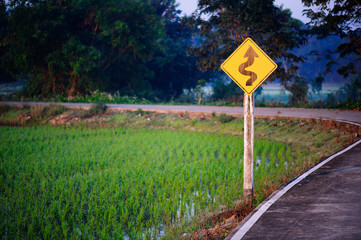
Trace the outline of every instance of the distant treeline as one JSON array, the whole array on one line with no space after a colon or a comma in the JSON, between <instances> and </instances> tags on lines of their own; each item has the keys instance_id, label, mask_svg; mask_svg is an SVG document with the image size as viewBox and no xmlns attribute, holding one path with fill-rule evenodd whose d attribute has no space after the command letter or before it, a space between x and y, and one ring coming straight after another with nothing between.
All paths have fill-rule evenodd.
<instances>
[{"instance_id":1,"label":"distant treeline","mask_svg":"<svg viewBox=\"0 0 361 240\"><path fill-rule=\"evenodd\" d=\"M119 91L123 95L165 100L179 96L185 88L193 88L201 78L207 78L207 74L197 69L196 64L197 58L188 54L187 49L192 43L192 29L181 19L174 0L113 0L101 1L89 0L69 1L53 0L45 1L41 0L27 1L12 0L8 1L0 0L0 69L1 81L11 80L15 78L25 78L28 82L25 91L26 96L50 97L56 95L72 97L89 93L96 90L111 92Z\"/></svg>"},{"instance_id":2,"label":"distant treeline","mask_svg":"<svg viewBox=\"0 0 361 240\"><path fill-rule=\"evenodd\" d=\"M334 82L351 83L351 89L356 89L353 100L361 99L361 77L360 73L361 47L361 7L357 1L338 0L332 7L327 5L328 0L302 0L305 7L320 6L319 11L305 9L312 25L305 25L301 21L292 18L290 10L275 5L274 0L254 0L246 1L236 0L198 1L198 10L188 17L181 17L175 0L109 0L105 1L87 0L31 0L0 0L0 82L12 81L16 79L26 79L27 83L21 96L47 99L60 96L69 99L85 96L95 92L105 92L122 96L134 96L156 102L178 99L192 99L200 104L203 100L205 94L203 86L212 83L213 89L212 101L222 100L236 102L242 101L243 92L221 72L219 66L247 37L251 37L278 65L277 70L269 77L268 81L279 81L283 87L292 93L290 104L305 103L308 90L311 86L314 93L320 92L325 81Z\"/></svg>"}]
</instances>

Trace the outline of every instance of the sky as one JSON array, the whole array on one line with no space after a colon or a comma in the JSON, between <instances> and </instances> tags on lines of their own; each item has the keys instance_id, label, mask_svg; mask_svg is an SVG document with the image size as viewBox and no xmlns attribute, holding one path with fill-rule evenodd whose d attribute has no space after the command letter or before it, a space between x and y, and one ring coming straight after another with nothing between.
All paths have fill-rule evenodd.
<instances>
[{"instance_id":1,"label":"sky","mask_svg":"<svg viewBox=\"0 0 361 240\"><path fill-rule=\"evenodd\" d=\"M290 9L292 13L292 17L300 20L305 23L309 21L307 17L306 16L302 16L303 5L301 0L275 0L275 5L280 6L283 4L284 8L288 8ZM183 14L188 15L189 15L196 9L198 0L176 0L177 3L179 3L179 8L182 12Z\"/></svg>"}]
</instances>

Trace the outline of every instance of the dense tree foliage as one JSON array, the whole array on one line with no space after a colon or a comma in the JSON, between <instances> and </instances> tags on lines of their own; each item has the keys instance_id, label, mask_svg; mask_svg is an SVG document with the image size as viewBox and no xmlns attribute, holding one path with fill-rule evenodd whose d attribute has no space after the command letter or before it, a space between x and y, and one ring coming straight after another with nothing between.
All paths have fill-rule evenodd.
<instances>
[{"instance_id":1,"label":"dense tree foliage","mask_svg":"<svg viewBox=\"0 0 361 240\"><path fill-rule=\"evenodd\" d=\"M5 0L0 0L0 81L2 80L3 82L12 80L11 79L11 77L9 73L11 67L8 63L7 59L6 58L6 49L4 45L5 39L8 29L8 14L6 10L6 7Z\"/></svg>"},{"instance_id":2,"label":"dense tree foliage","mask_svg":"<svg viewBox=\"0 0 361 240\"><path fill-rule=\"evenodd\" d=\"M196 58L187 54L187 48L191 45L193 29L188 26L185 21L180 18L175 9L174 0L168 0L166 6L164 3L156 7L158 15L163 16L165 29L165 36L159 40L160 48L154 55L153 59L148 64L149 68L153 71L154 75L150 82L155 90L157 91L152 93L158 97L163 96L174 97L179 96L184 88L189 89L195 87L199 79L203 78L207 78L207 74L200 72L196 65Z\"/></svg>"},{"instance_id":3,"label":"dense tree foliage","mask_svg":"<svg viewBox=\"0 0 361 240\"><path fill-rule=\"evenodd\" d=\"M29 83L26 90L26 94L46 97L59 94L71 97L80 94L85 94L94 90L111 91L119 90L123 94L153 97L169 98L180 94L183 88L192 87L197 83L199 71L194 67L195 58L187 56L186 47L191 39L190 29L181 20L174 0L110 0L106 1L84 0L73 1L53 0L46 1L38 0L29 1L23 0L10 0L7 9L3 0L0 6L0 20L3 26L8 26L7 30L0 29L1 47L0 51L4 50L2 65L6 62L10 65L2 68L14 76L26 78Z\"/></svg>"},{"instance_id":4,"label":"dense tree foliage","mask_svg":"<svg viewBox=\"0 0 361 240\"><path fill-rule=\"evenodd\" d=\"M361 71L357 68L357 63L361 62L361 4L360 0L337 0L333 1L329 0L302 0L302 1L306 7L314 7L311 9L307 9L305 12L310 19L310 24L312 27L314 32L321 38L326 38L331 35L335 35L340 37L345 40L329 53L328 71L330 71L331 67L338 62L340 58L353 57L353 60L347 64L342 66L338 69L338 73L346 77L350 74L356 73ZM337 53L338 54L332 58L333 53Z\"/></svg>"},{"instance_id":5,"label":"dense tree foliage","mask_svg":"<svg viewBox=\"0 0 361 240\"><path fill-rule=\"evenodd\" d=\"M234 1L222 0L200 0L198 3L198 8L192 19L193 24L199 28L201 45L194 48L193 53L200 58L198 62L200 68L204 70L218 70L221 64L247 37L251 37L268 55L278 63L278 68L275 73L270 78L271 82L276 77L280 79L282 83L285 83L296 74L298 68L296 64L303 59L291 53L291 49L299 47L305 43L301 22L291 18L291 12L275 6L273 0L254 0L246 1L238 0Z\"/></svg>"},{"instance_id":6,"label":"dense tree foliage","mask_svg":"<svg viewBox=\"0 0 361 240\"><path fill-rule=\"evenodd\" d=\"M323 80L322 76L317 76L321 68L317 57L313 56L318 65L310 63L302 64L306 53L296 50L306 42L305 32L306 27L299 21L291 18L291 11L274 5L274 0L198 0L198 10L189 18L181 18L175 0L109 0L105 1L87 0L0 0L0 82L21 78L27 81L25 92L27 96L48 97L59 95L71 98L77 95L84 95L96 90L114 93L118 92L122 95L134 95L152 100L169 100L179 97L185 88L190 93L202 91L199 82L222 78L222 73L216 73L222 62L249 36L278 64L278 68L268 81L279 79L286 89L291 90L299 89L303 96L293 98L298 102L304 102L305 79L312 80L314 92L320 91ZM358 72L361 54L360 41L360 0L336 0L332 5L330 0L303 0L304 6L319 6L319 11L307 10L314 32L326 42L331 35L336 35L340 42L339 46L324 57L329 58L328 67L331 68L336 61L344 64L338 71L345 75ZM214 99L228 98L238 102L243 91L233 91L228 82L215 81ZM307 70L316 66L318 70L316 75ZM190 48L190 54L186 52Z\"/></svg>"},{"instance_id":7,"label":"dense tree foliage","mask_svg":"<svg viewBox=\"0 0 361 240\"><path fill-rule=\"evenodd\" d=\"M5 43L9 50L8 57L18 68L19 73L29 78L28 93L40 96L46 96L50 94L66 94L70 97L94 89L102 89L110 86L110 81L121 87L126 86L141 85L141 83L131 80L147 73L142 67L141 62L148 59L156 46L156 42L161 31L161 24L159 19L153 14L153 10L147 1L119 0L113 0L101 2L92 0L72 1L53 0L49 1L16 1L11 1L11 14L9 19L11 31L7 38Z\"/></svg>"}]
</instances>

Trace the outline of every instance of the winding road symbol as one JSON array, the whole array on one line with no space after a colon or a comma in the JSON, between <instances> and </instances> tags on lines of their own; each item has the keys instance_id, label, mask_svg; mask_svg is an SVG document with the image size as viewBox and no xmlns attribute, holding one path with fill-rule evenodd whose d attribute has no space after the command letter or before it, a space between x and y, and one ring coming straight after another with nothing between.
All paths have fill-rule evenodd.
<instances>
[{"instance_id":1,"label":"winding road symbol","mask_svg":"<svg viewBox=\"0 0 361 240\"><path fill-rule=\"evenodd\" d=\"M250 95L264 82L277 67L277 65L252 39L248 38L221 64L221 68L246 94Z\"/></svg>"},{"instance_id":2,"label":"winding road symbol","mask_svg":"<svg viewBox=\"0 0 361 240\"><path fill-rule=\"evenodd\" d=\"M256 57L258 58L259 57L252 47L250 46L244 56L244 58L248 58L247 61L241 64L238 69L241 74L246 76L250 76L246 83L246 86L252 86L253 84L257 79L257 74L253 72L245 70L247 68L253 65Z\"/></svg>"}]
</instances>

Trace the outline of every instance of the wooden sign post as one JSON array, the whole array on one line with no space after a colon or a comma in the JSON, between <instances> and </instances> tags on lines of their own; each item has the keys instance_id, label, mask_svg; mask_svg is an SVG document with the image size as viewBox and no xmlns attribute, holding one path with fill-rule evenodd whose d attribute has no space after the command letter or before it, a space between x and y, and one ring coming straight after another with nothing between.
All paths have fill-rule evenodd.
<instances>
[{"instance_id":1,"label":"wooden sign post","mask_svg":"<svg viewBox=\"0 0 361 240\"><path fill-rule=\"evenodd\" d=\"M244 171L243 188L243 199L246 204L253 204L253 170L254 160L253 162L254 156L254 97L253 93L250 95L244 94L244 160L243 167Z\"/></svg>"},{"instance_id":2,"label":"wooden sign post","mask_svg":"<svg viewBox=\"0 0 361 240\"><path fill-rule=\"evenodd\" d=\"M268 77L277 67L277 66L258 45L254 43L252 39L247 38L225 61L221 66L222 70L241 88L245 91L244 100L244 165L243 169L244 173L243 190L243 199L246 204L253 204L253 176L254 154L254 112L255 106L253 93Z\"/></svg>"}]
</instances>

